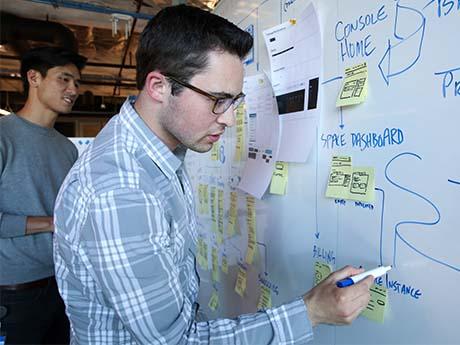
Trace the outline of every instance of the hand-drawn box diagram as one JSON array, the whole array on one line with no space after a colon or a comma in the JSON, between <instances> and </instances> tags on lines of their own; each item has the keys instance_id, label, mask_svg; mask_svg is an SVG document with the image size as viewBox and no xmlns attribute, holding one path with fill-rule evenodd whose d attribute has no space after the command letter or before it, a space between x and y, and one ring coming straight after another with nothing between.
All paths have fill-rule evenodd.
<instances>
[{"instance_id":1,"label":"hand-drawn box diagram","mask_svg":"<svg viewBox=\"0 0 460 345\"><path fill-rule=\"evenodd\" d=\"M358 79L352 80L345 82L345 86L344 84L343 90L340 96L340 99L346 99L356 97L360 97L363 91L366 79L365 75L363 77Z\"/></svg>"},{"instance_id":2,"label":"hand-drawn box diagram","mask_svg":"<svg viewBox=\"0 0 460 345\"><path fill-rule=\"evenodd\" d=\"M337 170L333 169L330 175L329 185L332 186L344 187L348 187L350 185L351 175L346 173L345 172L341 170Z\"/></svg>"},{"instance_id":3,"label":"hand-drawn box diagram","mask_svg":"<svg viewBox=\"0 0 460 345\"><path fill-rule=\"evenodd\" d=\"M369 178L369 174L365 172L361 171L354 171L352 177L352 182L350 188L350 193L355 194L360 194L365 195L368 187Z\"/></svg>"}]
</instances>

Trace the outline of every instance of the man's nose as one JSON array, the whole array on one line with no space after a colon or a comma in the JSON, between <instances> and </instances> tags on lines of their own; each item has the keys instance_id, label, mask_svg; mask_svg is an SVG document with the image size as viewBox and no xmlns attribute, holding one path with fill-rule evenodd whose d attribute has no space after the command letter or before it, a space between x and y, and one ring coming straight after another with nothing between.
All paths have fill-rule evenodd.
<instances>
[{"instance_id":1,"label":"man's nose","mask_svg":"<svg viewBox=\"0 0 460 345\"><path fill-rule=\"evenodd\" d=\"M230 127L234 126L236 121L235 116L235 111L232 105L226 111L218 116L217 121L222 124L223 124L228 127Z\"/></svg>"},{"instance_id":2,"label":"man's nose","mask_svg":"<svg viewBox=\"0 0 460 345\"><path fill-rule=\"evenodd\" d=\"M72 81L68 84L67 88L67 92L68 91L72 93L72 95L78 94L79 86L79 84L73 81Z\"/></svg>"}]
</instances>

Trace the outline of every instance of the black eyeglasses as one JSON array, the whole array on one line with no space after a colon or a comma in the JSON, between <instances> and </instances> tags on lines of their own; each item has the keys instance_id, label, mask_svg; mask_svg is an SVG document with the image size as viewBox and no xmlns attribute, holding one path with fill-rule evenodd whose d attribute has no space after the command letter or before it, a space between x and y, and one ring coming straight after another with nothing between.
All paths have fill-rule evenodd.
<instances>
[{"instance_id":1,"label":"black eyeglasses","mask_svg":"<svg viewBox=\"0 0 460 345\"><path fill-rule=\"evenodd\" d=\"M234 110L240 105L244 98L246 94L241 93L233 97L218 97L211 94L205 91L187 83L179 80L169 75L164 75L169 79L173 81L202 95L214 101L212 112L217 115L225 113L232 105Z\"/></svg>"}]
</instances>

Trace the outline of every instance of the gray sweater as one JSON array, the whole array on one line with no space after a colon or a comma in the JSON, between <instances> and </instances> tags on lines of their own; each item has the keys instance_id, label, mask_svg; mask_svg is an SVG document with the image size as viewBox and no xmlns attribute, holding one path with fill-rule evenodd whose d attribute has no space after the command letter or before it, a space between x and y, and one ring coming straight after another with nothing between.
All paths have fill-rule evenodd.
<instances>
[{"instance_id":1,"label":"gray sweater","mask_svg":"<svg viewBox=\"0 0 460 345\"><path fill-rule=\"evenodd\" d=\"M54 275L52 248L52 233L43 233L31 235L25 235L26 216L52 216L56 196L63 180L77 158L77 149L68 139L55 130L39 126L13 114L0 119L0 285L23 283Z\"/></svg>"}]
</instances>

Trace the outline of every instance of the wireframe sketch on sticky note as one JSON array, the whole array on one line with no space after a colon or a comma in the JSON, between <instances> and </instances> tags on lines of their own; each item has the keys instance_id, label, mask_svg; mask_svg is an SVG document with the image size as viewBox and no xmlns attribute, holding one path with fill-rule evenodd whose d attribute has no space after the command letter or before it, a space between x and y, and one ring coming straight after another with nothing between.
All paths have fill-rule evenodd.
<instances>
[{"instance_id":1,"label":"wireframe sketch on sticky note","mask_svg":"<svg viewBox=\"0 0 460 345\"><path fill-rule=\"evenodd\" d=\"M326 197L332 198L345 199L366 202L373 202L375 198L375 175L374 168L370 167L353 167L351 157L347 156L333 156L332 161L331 168L326 191Z\"/></svg>"},{"instance_id":2,"label":"wireframe sketch on sticky note","mask_svg":"<svg viewBox=\"0 0 460 345\"><path fill-rule=\"evenodd\" d=\"M369 202L373 202L375 199L375 175L374 168L370 167L354 167L352 175L349 195L349 199L358 201Z\"/></svg>"},{"instance_id":3,"label":"wireframe sketch on sticky note","mask_svg":"<svg viewBox=\"0 0 460 345\"><path fill-rule=\"evenodd\" d=\"M367 95L367 81L368 77L367 64L365 61L364 63L350 67L345 70L345 76L341 91L340 92L336 103L336 107L352 105L362 103L366 99Z\"/></svg>"},{"instance_id":4,"label":"wireframe sketch on sticky note","mask_svg":"<svg viewBox=\"0 0 460 345\"><path fill-rule=\"evenodd\" d=\"M332 165L327 188L326 193L326 197L337 198L342 198L347 199L349 194L349 190L352 172L351 157L347 156L333 156L332 161Z\"/></svg>"}]
</instances>

